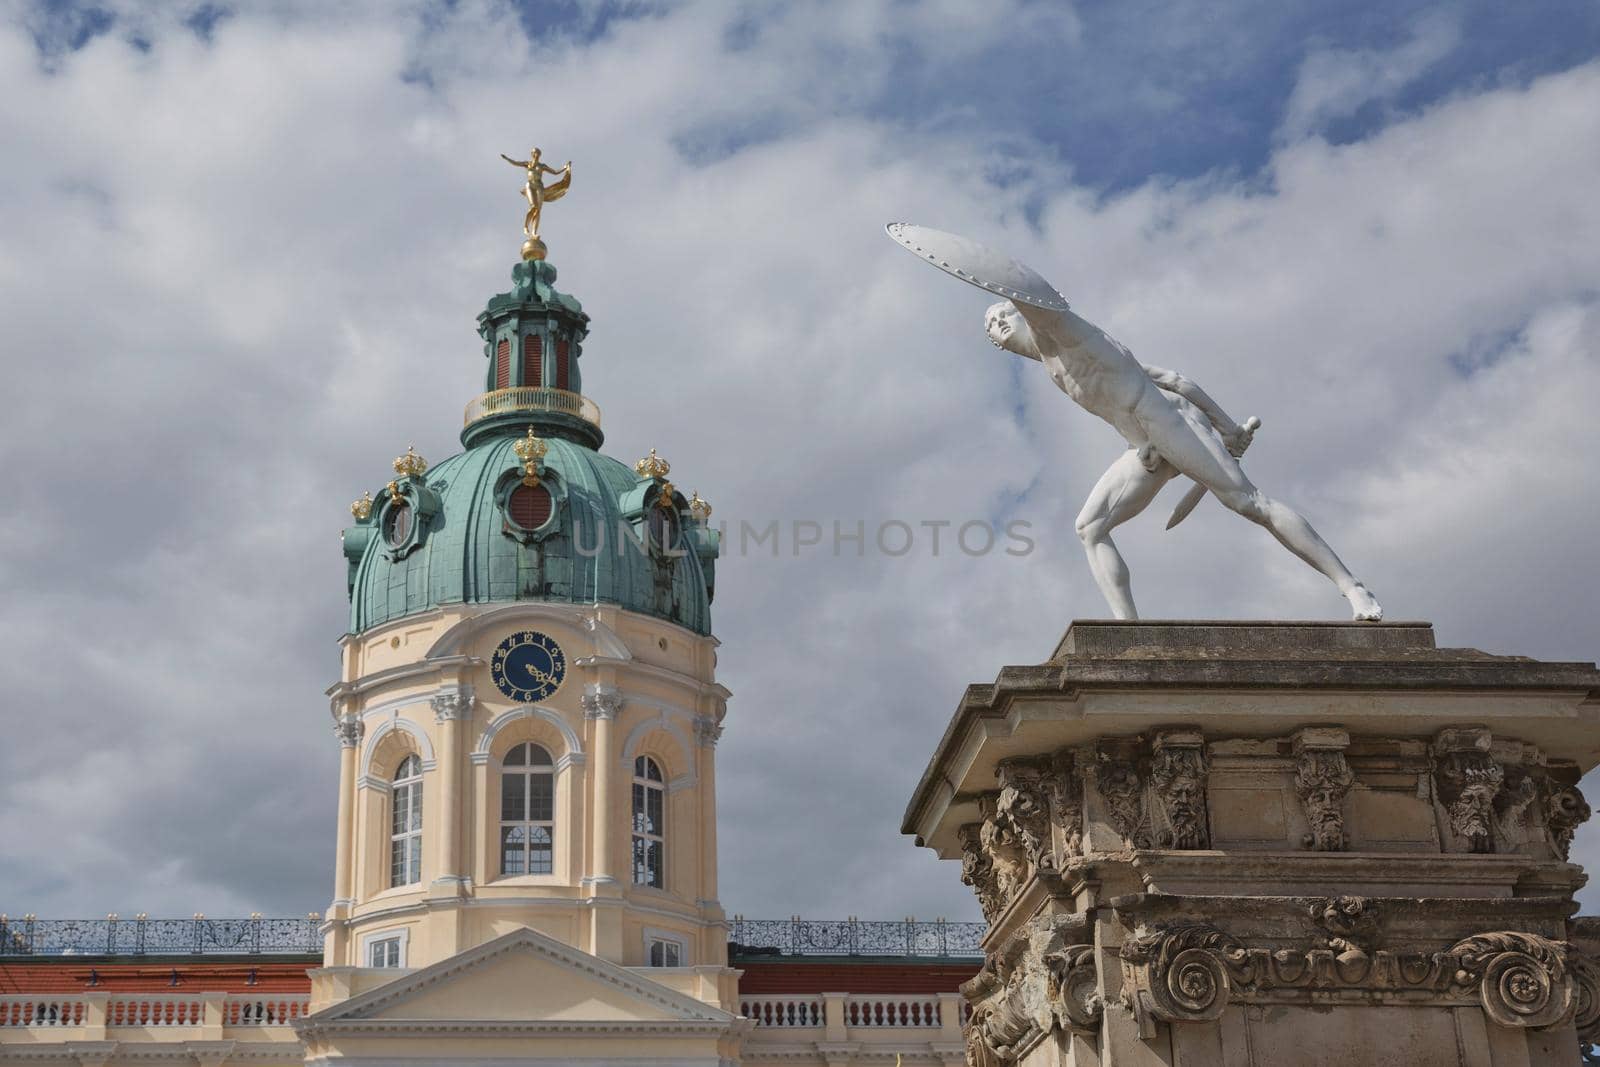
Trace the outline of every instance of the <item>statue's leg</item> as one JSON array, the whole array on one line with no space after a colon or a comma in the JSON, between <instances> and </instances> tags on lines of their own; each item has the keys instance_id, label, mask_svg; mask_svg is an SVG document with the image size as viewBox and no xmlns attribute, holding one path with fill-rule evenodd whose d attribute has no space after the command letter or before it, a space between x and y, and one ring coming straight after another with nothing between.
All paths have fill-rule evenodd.
<instances>
[{"instance_id":1,"label":"statue's leg","mask_svg":"<svg viewBox=\"0 0 1600 1067\"><path fill-rule=\"evenodd\" d=\"M1158 399L1142 402L1136 414L1157 451L1180 472L1205 485L1225 507L1267 528L1285 547L1333 582L1350 602L1356 619L1379 620L1383 612L1376 599L1354 576L1302 515L1286 504L1267 496L1254 486L1235 459L1192 406Z\"/></svg>"},{"instance_id":2,"label":"statue's leg","mask_svg":"<svg viewBox=\"0 0 1600 1067\"><path fill-rule=\"evenodd\" d=\"M1115 618L1129 620L1138 618L1132 597L1129 570L1109 534L1112 529L1141 512L1177 471L1169 464L1159 461L1153 470L1147 469L1137 450L1130 449L1115 461L1097 482L1076 521L1076 530L1085 547L1091 572Z\"/></svg>"}]
</instances>

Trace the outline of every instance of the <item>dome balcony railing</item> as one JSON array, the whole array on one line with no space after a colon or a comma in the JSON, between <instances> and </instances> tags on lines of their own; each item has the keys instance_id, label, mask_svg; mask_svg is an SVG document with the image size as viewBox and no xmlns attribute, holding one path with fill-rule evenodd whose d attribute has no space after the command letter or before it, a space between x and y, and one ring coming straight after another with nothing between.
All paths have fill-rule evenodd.
<instances>
[{"instance_id":1,"label":"dome balcony railing","mask_svg":"<svg viewBox=\"0 0 1600 1067\"><path fill-rule=\"evenodd\" d=\"M523 412L551 412L575 417L599 429L601 424L601 411L594 402L579 393L548 387L512 387L482 393L467 405L464 416L464 426L469 426L482 419L503 414Z\"/></svg>"}]
</instances>

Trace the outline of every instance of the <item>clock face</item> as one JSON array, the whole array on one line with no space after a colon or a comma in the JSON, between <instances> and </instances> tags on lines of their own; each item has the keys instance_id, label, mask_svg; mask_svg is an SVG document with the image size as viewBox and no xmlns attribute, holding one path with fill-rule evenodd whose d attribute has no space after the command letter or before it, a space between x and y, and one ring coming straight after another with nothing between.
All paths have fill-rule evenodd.
<instances>
[{"instance_id":1,"label":"clock face","mask_svg":"<svg viewBox=\"0 0 1600 1067\"><path fill-rule=\"evenodd\" d=\"M497 687L510 699L521 702L536 702L546 699L558 689L565 675L566 665L564 653L554 639L536 631L521 631L510 635L497 646L491 660L491 677Z\"/></svg>"}]
</instances>

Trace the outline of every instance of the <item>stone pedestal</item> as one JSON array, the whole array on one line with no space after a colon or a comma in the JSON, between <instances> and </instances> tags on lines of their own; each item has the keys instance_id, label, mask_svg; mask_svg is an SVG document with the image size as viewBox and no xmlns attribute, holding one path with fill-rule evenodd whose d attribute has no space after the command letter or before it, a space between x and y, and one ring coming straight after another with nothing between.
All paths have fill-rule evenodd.
<instances>
[{"instance_id":1,"label":"stone pedestal","mask_svg":"<svg viewBox=\"0 0 1600 1067\"><path fill-rule=\"evenodd\" d=\"M946 858L958 858L990 924L983 970L963 990L974 1008L965 1036L973 1065L1309 1067L1350 1063L1469 1067L1579 1063L1579 1041L1600 1029L1600 936L1571 918L1583 871L1566 860L1574 831L1590 812L1575 784L1600 758L1600 673L1593 664L1550 663L1436 646L1429 623L1074 622L1048 663L1003 669L994 684L970 686L913 796L902 829Z\"/></svg>"}]
</instances>

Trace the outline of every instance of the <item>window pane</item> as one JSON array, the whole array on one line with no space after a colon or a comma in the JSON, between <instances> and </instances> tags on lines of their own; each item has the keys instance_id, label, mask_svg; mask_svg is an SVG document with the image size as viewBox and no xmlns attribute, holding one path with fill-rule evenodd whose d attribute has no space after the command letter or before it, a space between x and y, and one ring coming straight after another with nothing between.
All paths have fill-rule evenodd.
<instances>
[{"instance_id":1,"label":"window pane","mask_svg":"<svg viewBox=\"0 0 1600 1067\"><path fill-rule=\"evenodd\" d=\"M646 812L648 820L648 832L658 835L664 835L663 815L663 807L664 791L657 789L646 789Z\"/></svg>"},{"instance_id":2,"label":"window pane","mask_svg":"<svg viewBox=\"0 0 1600 1067\"><path fill-rule=\"evenodd\" d=\"M526 765L528 753L529 744L524 743L513 748L507 755L504 760L504 765L509 766L521 766Z\"/></svg>"},{"instance_id":3,"label":"window pane","mask_svg":"<svg viewBox=\"0 0 1600 1067\"><path fill-rule=\"evenodd\" d=\"M660 843L635 836L633 840L634 883L659 888L663 888L662 863L662 847Z\"/></svg>"},{"instance_id":4,"label":"window pane","mask_svg":"<svg viewBox=\"0 0 1600 1067\"><path fill-rule=\"evenodd\" d=\"M506 875L526 874L525 837L523 827L503 827L501 831L502 873Z\"/></svg>"},{"instance_id":5,"label":"window pane","mask_svg":"<svg viewBox=\"0 0 1600 1067\"><path fill-rule=\"evenodd\" d=\"M553 775L548 773L536 773L529 776L531 787L528 818L532 821L553 821Z\"/></svg>"},{"instance_id":6,"label":"window pane","mask_svg":"<svg viewBox=\"0 0 1600 1067\"><path fill-rule=\"evenodd\" d=\"M662 942L664 961L663 966L676 967L680 965L680 946L674 942Z\"/></svg>"},{"instance_id":7,"label":"window pane","mask_svg":"<svg viewBox=\"0 0 1600 1067\"><path fill-rule=\"evenodd\" d=\"M409 859L406 883L415 883L420 881L422 840L420 834L409 838Z\"/></svg>"},{"instance_id":8,"label":"window pane","mask_svg":"<svg viewBox=\"0 0 1600 1067\"><path fill-rule=\"evenodd\" d=\"M369 942L369 948L368 967L384 967L384 954L385 942L381 941Z\"/></svg>"},{"instance_id":9,"label":"window pane","mask_svg":"<svg viewBox=\"0 0 1600 1067\"><path fill-rule=\"evenodd\" d=\"M527 776L520 772L507 772L502 775L502 804L501 821L522 821L527 818L526 807L526 792Z\"/></svg>"},{"instance_id":10,"label":"window pane","mask_svg":"<svg viewBox=\"0 0 1600 1067\"><path fill-rule=\"evenodd\" d=\"M410 820L409 829L413 831L420 831L422 827L422 809L423 793L420 781L409 787L410 799Z\"/></svg>"},{"instance_id":11,"label":"window pane","mask_svg":"<svg viewBox=\"0 0 1600 1067\"><path fill-rule=\"evenodd\" d=\"M547 750L539 746L530 744L526 746L530 750L528 761L532 767L544 767L553 766L553 762Z\"/></svg>"},{"instance_id":12,"label":"window pane","mask_svg":"<svg viewBox=\"0 0 1600 1067\"><path fill-rule=\"evenodd\" d=\"M391 939L384 942L385 950L385 965L389 967L398 967L400 964L400 943L398 939Z\"/></svg>"},{"instance_id":13,"label":"window pane","mask_svg":"<svg viewBox=\"0 0 1600 1067\"><path fill-rule=\"evenodd\" d=\"M553 841L551 828L536 826L530 828L531 836L528 870L529 874L553 874Z\"/></svg>"},{"instance_id":14,"label":"window pane","mask_svg":"<svg viewBox=\"0 0 1600 1067\"><path fill-rule=\"evenodd\" d=\"M391 859L390 886L397 886L405 884L405 873L404 869L405 847L404 839L391 840Z\"/></svg>"},{"instance_id":15,"label":"window pane","mask_svg":"<svg viewBox=\"0 0 1600 1067\"><path fill-rule=\"evenodd\" d=\"M638 833L646 832L647 818L645 812L645 797L646 787L636 782L633 786L632 812L633 824L633 832Z\"/></svg>"},{"instance_id":16,"label":"window pane","mask_svg":"<svg viewBox=\"0 0 1600 1067\"><path fill-rule=\"evenodd\" d=\"M394 789L392 796L391 815L392 815L391 832L396 834L405 832L407 820L406 815L410 802L411 786L399 786Z\"/></svg>"},{"instance_id":17,"label":"window pane","mask_svg":"<svg viewBox=\"0 0 1600 1067\"><path fill-rule=\"evenodd\" d=\"M664 966L665 948L665 943L661 941L651 941L649 965L653 967L657 967Z\"/></svg>"}]
</instances>

